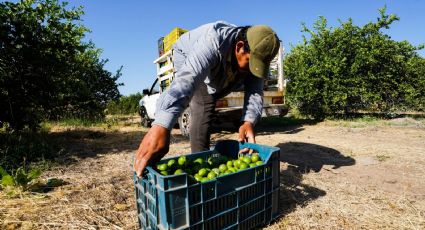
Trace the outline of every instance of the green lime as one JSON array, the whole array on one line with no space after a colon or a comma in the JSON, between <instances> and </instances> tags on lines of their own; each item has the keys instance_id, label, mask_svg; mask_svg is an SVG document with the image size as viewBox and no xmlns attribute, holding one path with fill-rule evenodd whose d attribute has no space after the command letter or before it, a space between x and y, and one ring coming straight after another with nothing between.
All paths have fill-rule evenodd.
<instances>
[{"instance_id":1,"label":"green lime","mask_svg":"<svg viewBox=\"0 0 425 230\"><path fill-rule=\"evenodd\" d=\"M220 172L224 172L227 171L227 166L225 164L221 164L219 167Z\"/></svg>"},{"instance_id":2,"label":"green lime","mask_svg":"<svg viewBox=\"0 0 425 230\"><path fill-rule=\"evenodd\" d=\"M201 181L202 178L203 177L198 174L195 174L194 176L197 181Z\"/></svg>"},{"instance_id":3,"label":"green lime","mask_svg":"<svg viewBox=\"0 0 425 230\"><path fill-rule=\"evenodd\" d=\"M182 156L178 158L178 164L181 166L185 165L186 161L186 157L184 156Z\"/></svg>"},{"instance_id":4,"label":"green lime","mask_svg":"<svg viewBox=\"0 0 425 230\"><path fill-rule=\"evenodd\" d=\"M176 162L176 160L174 159L172 159L167 162L168 167L172 167Z\"/></svg>"},{"instance_id":5,"label":"green lime","mask_svg":"<svg viewBox=\"0 0 425 230\"><path fill-rule=\"evenodd\" d=\"M233 167L227 169L232 172L233 172L233 173L237 171L237 169Z\"/></svg>"},{"instance_id":6,"label":"green lime","mask_svg":"<svg viewBox=\"0 0 425 230\"><path fill-rule=\"evenodd\" d=\"M226 167L233 167L233 161L227 161L226 165L228 166Z\"/></svg>"},{"instance_id":7,"label":"green lime","mask_svg":"<svg viewBox=\"0 0 425 230\"><path fill-rule=\"evenodd\" d=\"M168 175L170 174L166 171L161 171L160 173L163 175L167 176Z\"/></svg>"},{"instance_id":8,"label":"green lime","mask_svg":"<svg viewBox=\"0 0 425 230\"><path fill-rule=\"evenodd\" d=\"M224 173L224 175L231 174L233 172L230 170L226 170Z\"/></svg>"},{"instance_id":9,"label":"green lime","mask_svg":"<svg viewBox=\"0 0 425 230\"><path fill-rule=\"evenodd\" d=\"M234 162L234 166L237 168L239 168L242 161L239 159Z\"/></svg>"},{"instance_id":10,"label":"green lime","mask_svg":"<svg viewBox=\"0 0 425 230\"><path fill-rule=\"evenodd\" d=\"M161 171L166 171L168 168L167 164L164 163L162 164L157 165L157 169Z\"/></svg>"},{"instance_id":11,"label":"green lime","mask_svg":"<svg viewBox=\"0 0 425 230\"><path fill-rule=\"evenodd\" d=\"M212 172L208 173L208 177L207 175L208 179L213 179L218 176L217 175L215 172L211 171Z\"/></svg>"},{"instance_id":12,"label":"green lime","mask_svg":"<svg viewBox=\"0 0 425 230\"><path fill-rule=\"evenodd\" d=\"M204 168L203 168L199 170L198 173L201 177L203 177L207 175L207 170Z\"/></svg>"},{"instance_id":13,"label":"green lime","mask_svg":"<svg viewBox=\"0 0 425 230\"><path fill-rule=\"evenodd\" d=\"M238 158L238 159L242 161L243 161L244 157L243 155Z\"/></svg>"},{"instance_id":14,"label":"green lime","mask_svg":"<svg viewBox=\"0 0 425 230\"><path fill-rule=\"evenodd\" d=\"M209 181L210 179L206 177L202 177L200 181L201 183Z\"/></svg>"},{"instance_id":15,"label":"green lime","mask_svg":"<svg viewBox=\"0 0 425 230\"><path fill-rule=\"evenodd\" d=\"M197 158L194 162L198 163L202 165L204 162L205 161L201 158Z\"/></svg>"},{"instance_id":16,"label":"green lime","mask_svg":"<svg viewBox=\"0 0 425 230\"><path fill-rule=\"evenodd\" d=\"M213 168L212 171L217 175L221 174L220 173L220 170L217 168Z\"/></svg>"},{"instance_id":17,"label":"green lime","mask_svg":"<svg viewBox=\"0 0 425 230\"><path fill-rule=\"evenodd\" d=\"M240 165L239 170L242 170L248 168L248 164L247 164L244 162L243 161Z\"/></svg>"},{"instance_id":18,"label":"green lime","mask_svg":"<svg viewBox=\"0 0 425 230\"><path fill-rule=\"evenodd\" d=\"M251 158L249 156L245 156L243 160L245 163L249 165L251 162Z\"/></svg>"},{"instance_id":19,"label":"green lime","mask_svg":"<svg viewBox=\"0 0 425 230\"><path fill-rule=\"evenodd\" d=\"M252 155L251 159L252 163L255 163L260 160L260 156L259 158L258 154L253 154L255 155Z\"/></svg>"},{"instance_id":20,"label":"green lime","mask_svg":"<svg viewBox=\"0 0 425 230\"><path fill-rule=\"evenodd\" d=\"M256 164L256 165L260 165L264 164L263 161L259 160L261 161L257 161Z\"/></svg>"},{"instance_id":21,"label":"green lime","mask_svg":"<svg viewBox=\"0 0 425 230\"><path fill-rule=\"evenodd\" d=\"M174 173L174 175L176 175L184 173L185 172L181 169L177 169Z\"/></svg>"},{"instance_id":22,"label":"green lime","mask_svg":"<svg viewBox=\"0 0 425 230\"><path fill-rule=\"evenodd\" d=\"M256 163L251 163L250 162L249 167L252 167L250 168L257 166Z\"/></svg>"}]
</instances>

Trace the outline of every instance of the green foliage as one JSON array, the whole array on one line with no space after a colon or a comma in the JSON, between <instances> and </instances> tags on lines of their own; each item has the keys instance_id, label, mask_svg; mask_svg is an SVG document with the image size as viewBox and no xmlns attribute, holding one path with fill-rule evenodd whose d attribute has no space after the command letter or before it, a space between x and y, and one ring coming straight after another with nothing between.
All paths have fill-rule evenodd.
<instances>
[{"instance_id":1,"label":"green foliage","mask_svg":"<svg viewBox=\"0 0 425 230\"><path fill-rule=\"evenodd\" d=\"M30 182L38 178L41 174L41 170L37 169L33 169L28 172L26 172L25 167L19 167L12 176L8 173L1 167L0 168L0 183L3 187L12 186L19 186L23 188L25 190Z\"/></svg>"},{"instance_id":2,"label":"green foliage","mask_svg":"<svg viewBox=\"0 0 425 230\"><path fill-rule=\"evenodd\" d=\"M354 25L351 19L336 28L328 28L326 18L320 17L315 23L312 30L303 25L303 31L309 36L304 38L303 44L295 46L284 62L284 70L290 81L287 90L287 98L290 104L305 115L309 115L317 119L321 119L343 113L347 115L354 111L364 110L389 113L395 110L421 110L425 109L424 82L424 60L415 51L424 47L415 47L406 41L398 42L393 40L380 30L388 29L391 23L400 19L393 14L387 15L385 9L380 9L380 16L377 21L368 23L362 27Z\"/></svg>"},{"instance_id":3,"label":"green foliage","mask_svg":"<svg viewBox=\"0 0 425 230\"><path fill-rule=\"evenodd\" d=\"M0 167L3 167L5 170L10 172L15 170L20 167L24 166L25 162L29 162L29 163L42 161L42 162L48 159L53 159L60 150L60 148L56 142L50 137L43 132L33 133L29 132L25 132L7 133L0 132Z\"/></svg>"},{"instance_id":4,"label":"green foliage","mask_svg":"<svg viewBox=\"0 0 425 230\"><path fill-rule=\"evenodd\" d=\"M83 42L83 38L89 30L81 24L80 16L84 13L81 7L68 9L67 3L56 0L22 0L16 3L8 2L0 2L0 108L0 123L7 123L10 130L21 130L27 127L33 130L37 129L40 121L48 119L59 119L65 117L76 117L88 119L96 119L103 116L103 111L109 101L119 97L117 80L121 75L121 68L114 74L103 69L107 60L100 60L100 51L90 42Z\"/></svg>"},{"instance_id":5,"label":"green foliage","mask_svg":"<svg viewBox=\"0 0 425 230\"><path fill-rule=\"evenodd\" d=\"M111 101L107 106L107 113L110 114L133 114L138 112L139 106L139 102L143 95L139 93L136 94L132 94L128 96L122 96L118 99L120 100Z\"/></svg>"},{"instance_id":6,"label":"green foliage","mask_svg":"<svg viewBox=\"0 0 425 230\"><path fill-rule=\"evenodd\" d=\"M15 176L14 181L15 179L15 184L24 188L24 189L27 187L28 183L36 179L41 175L41 171L38 169L33 169L28 172L22 167L21 167L15 172Z\"/></svg>"},{"instance_id":7,"label":"green foliage","mask_svg":"<svg viewBox=\"0 0 425 230\"><path fill-rule=\"evenodd\" d=\"M6 175L2 177L1 181L1 185L4 187L10 186L14 186L15 184L13 177L9 175Z\"/></svg>"}]
</instances>

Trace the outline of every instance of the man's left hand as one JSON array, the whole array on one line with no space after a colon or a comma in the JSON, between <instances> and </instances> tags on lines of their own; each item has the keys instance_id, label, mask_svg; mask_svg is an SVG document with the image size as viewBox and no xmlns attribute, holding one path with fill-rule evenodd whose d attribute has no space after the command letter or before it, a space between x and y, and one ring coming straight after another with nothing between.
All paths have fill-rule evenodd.
<instances>
[{"instance_id":1,"label":"man's left hand","mask_svg":"<svg viewBox=\"0 0 425 230\"><path fill-rule=\"evenodd\" d=\"M239 131L239 136L238 141L240 142L244 142L255 143L255 134L252 123L247 121L246 121L240 126ZM244 153L249 151L249 149L245 148L240 151L240 153Z\"/></svg>"}]
</instances>

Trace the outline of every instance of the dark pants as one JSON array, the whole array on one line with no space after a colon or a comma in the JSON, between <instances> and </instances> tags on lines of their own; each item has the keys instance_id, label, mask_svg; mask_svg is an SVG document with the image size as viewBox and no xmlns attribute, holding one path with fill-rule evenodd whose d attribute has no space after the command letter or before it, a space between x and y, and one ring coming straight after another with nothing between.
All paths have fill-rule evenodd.
<instances>
[{"instance_id":1,"label":"dark pants","mask_svg":"<svg viewBox=\"0 0 425 230\"><path fill-rule=\"evenodd\" d=\"M212 95L208 94L207 88L206 84L202 83L195 91L193 96L189 105L191 113L190 127L189 133L190 137L191 151L196 152L207 150L209 150L210 146L211 125L215 108L216 99Z\"/></svg>"},{"instance_id":2,"label":"dark pants","mask_svg":"<svg viewBox=\"0 0 425 230\"><path fill-rule=\"evenodd\" d=\"M207 87L205 83L201 83L195 90L194 94L189 105L190 106L191 114L189 131L191 148L191 152L197 152L207 150L209 150L210 144L210 135L211 131L210 128L215 108L215 104L216 100L212 95L208 94ZM175 71L179 71L183 64L186 58L182 51L178 49L173 49L173 59L174 67Z\"/></svg>"}]
</instances>

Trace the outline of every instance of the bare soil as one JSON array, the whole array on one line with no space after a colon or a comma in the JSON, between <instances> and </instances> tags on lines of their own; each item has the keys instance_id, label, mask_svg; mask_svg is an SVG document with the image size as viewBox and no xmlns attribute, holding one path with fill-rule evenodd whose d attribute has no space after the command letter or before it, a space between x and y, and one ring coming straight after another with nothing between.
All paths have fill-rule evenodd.
<instances>
[{"instance_id":1,"label":"bare soil","mask_svg":"<svg viewBox=\"0 0 425 230\"><path fill-rule=\"evenodd\" d=\"M258 126L257 143L281 147L281 163L280 216L264 229L425 229L425 121L405 118L389 121L367 122L349 122L327 121L316 124L286 126L266 125ZM52 138L57 138L64 146L63 155L56 160L57 166L43 173L43 179L54 177L63 179L68 183L45 193L23 193L14 198L9 198L6 191L0 191L0 229L137 229L136 207L132 177L132 157L143 135L147 130L134 123L126 126L107 128L72 128L54 127L51 132ZM186 154L190 152L188 140L180 135L178 130L173 130L172 141L169 155ZM237 132L230 130L213 133L212 141L237 138Z\"/></svg>"}]
</instances>

